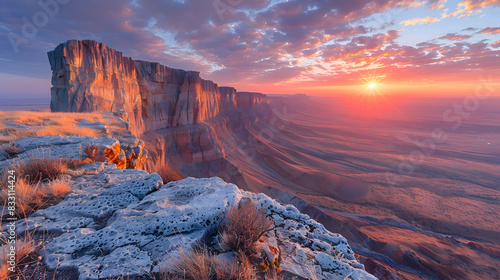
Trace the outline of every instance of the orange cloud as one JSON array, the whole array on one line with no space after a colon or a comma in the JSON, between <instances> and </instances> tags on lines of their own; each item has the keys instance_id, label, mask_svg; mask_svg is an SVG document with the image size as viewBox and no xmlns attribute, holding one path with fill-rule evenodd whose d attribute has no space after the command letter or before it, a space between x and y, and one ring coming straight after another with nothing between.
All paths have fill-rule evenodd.
<instances>
[{"instance_id":1,"label":"orange cloud","mask_svg":"<svg viewBox=\"0 0 500 280\"><path fill-rule=\"evenodd\" d=\"M500 40L496 42L491 45L492 47L496 48L500 48Z\"/></svg>"},{"instance_id":2,"label":"orange cloud","mask_svg":"<svg viewBox=\"0 0 500 280\"><path fill-rule=\"evenodd\" d=\"M469 16L476 13L482 12L482 9L488 6L500 6L500 0L464 0L457 5L457 10L450 14L443 13L442 18L454 17L457 16L460 18Z\"/></svg>"},{"instance_id":3,"label":"orange cloud","mask_svg":"<svg viewBox=\"0 0 500 280\"><path fill-rule=\"evenodd\" d=\"M445 6L443 4L447 2L447 0L440 0L436 3L432 4L431 9L432 10L441 9Z\"/></svg>"},{"instance_id":4,"label":"orange cloud","mask_svg":"<svg viewBox=\"0 0 500 280\"><path fill-rule=\"evenodd\" d=\"M400 22L400 24L404 24L406 26L410 25L414 25L418 24L420 25L427 24L440 21L441 20L436 18L430 17L426 17L424 18L417 18Z\"/></svg>"}]
</instances>

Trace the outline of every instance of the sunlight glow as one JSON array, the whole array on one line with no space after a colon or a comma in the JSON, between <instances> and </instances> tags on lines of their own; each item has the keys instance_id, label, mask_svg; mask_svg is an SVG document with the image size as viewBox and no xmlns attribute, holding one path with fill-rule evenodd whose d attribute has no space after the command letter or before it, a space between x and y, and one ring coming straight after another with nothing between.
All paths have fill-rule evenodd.
<instances>
[{"instance_id":1,"label":"sunlight glow","mask_svg":"<svg viewBox=\"0 0 500 280\"><path fill-rule=\"evenodd\" d=\"M373 90L377 88L377 83L373 82L369 82L367 85L367 88Z\"/></svg>"}]
</instances>

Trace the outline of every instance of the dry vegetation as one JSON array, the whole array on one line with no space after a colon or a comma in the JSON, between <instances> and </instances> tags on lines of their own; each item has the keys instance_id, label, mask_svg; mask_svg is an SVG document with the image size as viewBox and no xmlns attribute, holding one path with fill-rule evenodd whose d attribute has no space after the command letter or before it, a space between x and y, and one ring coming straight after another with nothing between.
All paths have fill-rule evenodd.
<instances>
[{"instance_id":1,"label":"dry vegetation","mask_svg":"<svg viewBox=\"0 0 500 280\"><path fill-rule=\"evenodd\" d=\"M13 165L12 169L15 173L16 214L20 217L25 217L44 206L49 202L57 201L63 198L70 190L68 185L68 181L59 179L60 176L68 171L68 160L41 157L43 158L31 159L26 162L19 162ZM0 202L5 205L7 200L9 173L2 174Z\"/></svg>"},{"instance_id":2,"label":"dry vegetation","mask_svg":"<svg viewBox=\"0 0 500 280\"><path fill-rule=\"evenodd\" d=\"M4 143L16 141L20 139L36 136L37 136L36 132L35 132L31 130L19 130L15 128L5 126L7 127L0 128L0 143Z\"/></svg>"},{"instance_id":3,"label":"dry vegetation","mask_svg":"<svg viewBox=\"0 0 500 280\"><path fill-rule=\"evenodd\" d=\"M173 264L173 268L168 272L161 269L160 270L159 280L189 279L194 280L253 280L257 279L257 272L250 262L249 258L244 254L238 256L238 261L223 260L218 258L205 247L193 249L187 253L182 250L179 257Z\"/></svg>"},{"instance_id":4,"label":"dry vegetation","mask_svg":"<svg viewBox=\"0 0 500 280\"><path fill-rule=\"evenodd\" d=\"M145 163L144 170L150 173L155 173L159 174L162 179L164 184L166 184L172 181L176 181L184 179L184 176L182 175L176 170L169 166L168 161L165 156L165 152L167 149L164 141L160 141L160 143L157 143L157 146L152 148L153 152L152 150L150 153L151 158Z\"/></svg>"},{"instance_id":5,"label":"dry vegetation","mask_svg":"<svg viewBox=\"0 0 500 280\"><path fill-rule=\"evenodd\" d=\"M57 159L49 157L43 157L39 158L32 158L27 161L21 161L15 164L13 168L17 177L26 180L28 184L34 185L40 182L45 182L49 180L53 180L60 176L68 171L66 160L62 159Z\"/></svg>"},{"instance_id":6,"label":"dry vegetation","mask_svg":"<svg viewBox=\"0 0 500 280\"><path fill-rule=\"evenodd\" d=\"M281 279L278 275L280 271L278 258L276 258L276 264L271 264L267 261L264 263L266 257L259 254L253 246L258 239L268 230L272 223L266 216L262 210L258 210L255 204L250 199L242 202L237 206L233 206L228 213L225 224L221 226L220 233L223 244L222 245L234 253L236 259L232 262L230 258L224 258L218 257L215 253L210 251L206 246L196 247L187 252L181 249L179 258L174 261L173 267L168 270L160 269L160 280L188 279L195 280L244 280L265 279L274 280Z\"/></svg>"},{"instance_id":7,"label":"dry vegetation","mask_svg":"<svg viewBox=\"0 0 500 280\"><path fill-rule=\"evenodd\" d=\"M22 149L17 146L11 144L7 144L1 147L1 149L2 149L7 153L8 157L8 158L12 158L16 156L20 153L23 152Z\"/></svg>"},{"instance_id":8,"label":"dry vegetation","mask_svg":"<svg viewBox=\"0 0 500 280\"><path fill-rule=\"evenodd\" d=\"M229 211L226 218L226 222L222 225L220 230L221 234L221 247L226 247L232 250L237 251L249 252L249 250L254 243L266 232L272 223L265 215L263 209L258 210L255 205L250 199L239 203L237 206L233 205Z\"/></svg>"},{"instance_id":9,"label":"dry vegetation","mask_svg":"<svg viewBox=\"0 0 500 280\"><path fill-rule=\"evenodd\" d=\"M81 127L78 126L79 121L84 120L92 122L105 122L104 118L101 114L95 113L62 113L22 111L14 111L7 114L4 112L0 114L0 143L12 142L24 138L36 136L55 135L71 136L72 135L79 135L98 136L99 132L94 129ZM22 128L16 128L15 125L26 125ZM116 125L113 123L107 123L107 125Z\"/></svg>"},{"instance_id":10,"label":"dry vegetation","mask_svg":"<svg viewBox=\"0 0 500 280\"><path fill-rule=\"evenodd\" d=\"M145 170L150 173L155 173L159 174L162 179L164 184L166 184L172 181L176 181L184 179L184 178L179 172L174 169L170 167L166 161L155 161L151 160L146 163L146 165Z\"/></svg>"},{"instance_id":11,"label":"dry vegetation","mask_svg":"<svg viewBox=\"0 0 500 280\"><path fill-rule=\"evenodd\" d=\"M15 170L15 215L19 218L25 218L34 212L41 208L46 207L59 201L70 191L68 181L59 177L68 171L68 164L72 164L72 161L43 157L35 159L33 158L28 161L15 163L10 170ZM25 267L32 265L38 266L41 259L38 256L38 251L41 247L42 240L35 241L31 233L27 231L23 234L16 236L16 267L15 275L20 276L16 279L30 279L30 275L26 275ZM0 262L0 279L7 279L10 271L7 269L11 266L6 263L7 254L4 250L9 250L10 245L5 238L4 230L0 224L0 243L5 244L1 249ZM8 180L12 180L7 172L1 175L1 184L0 203L7 206L9 185ZM1 213L3 223L4 216L8 213Z\"/></svg>"},{"instance_id":12,"label":"dry vegetation","mask_svg":"<svg viewBox=\"0 0 500 280\"><path fill-rule=\"evenodd\" d=\"M95 137L99 135L99 134L96 130L89 128L84 128L73 125L71 126L57 126L45 127L37 131L36 134L37 136L58 135L66 136L83 135L91 136Z\"/></svg>"},{"instance_id":13,"label":"dry vegetation","mask_svg":"<svg viewBox=\"0 0 500 280\"><path fill-rule=\"evenodd\" d=\"M8 276L12 277L18 274L19 278L10 278L13 279L32 279L21 270L27 264L34 262L40 262L40 258L37 257L37 253L41 246L41 242L36 242L33 236L30 232L26 231L25 233L16 238L15 242L16 250L16 262L15 271L13 274L9 269L10 265L7 263L8 259L7 255L10 250L10 244L0 247L0 279L9 279ZM7 244L8 240L4 237L0 237L0 242L3 244ZM2 226L0 224L0 231L3 232Z\"/></svg>"}]
</instances>

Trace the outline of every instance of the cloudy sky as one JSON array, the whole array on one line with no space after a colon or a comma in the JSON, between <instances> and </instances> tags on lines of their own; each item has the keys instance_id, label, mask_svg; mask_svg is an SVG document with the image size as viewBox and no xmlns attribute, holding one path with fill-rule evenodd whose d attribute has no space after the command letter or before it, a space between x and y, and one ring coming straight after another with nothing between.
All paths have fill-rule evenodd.
<instances>
[{"instance_id":1,"label":"cloudy sky","mask_svg":"<svg viewBox=\"0 0 500 280\"><path fill-rule=\"evenodd\" d=\"M268 93L353 94L364 90L368 82L376 82L380 92L404 94L471 94L485 80L500 85L500 0L378 0L374 1L356 0L137 0L128 1L107 0L18 0L2 2L0 9L0 96L40 96L49 98L51 73L46 53L62 42L72 39L94 39L137 59L157 61L170 67L200 71L204 78L213 80L220 85L234 86L240 90Z\"/></svg>"}]
</instances>

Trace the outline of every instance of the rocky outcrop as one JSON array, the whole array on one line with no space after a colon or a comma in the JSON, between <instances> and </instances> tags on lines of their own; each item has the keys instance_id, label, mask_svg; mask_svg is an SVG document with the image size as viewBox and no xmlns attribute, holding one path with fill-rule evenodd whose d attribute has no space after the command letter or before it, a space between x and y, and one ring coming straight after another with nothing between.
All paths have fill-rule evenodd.
<instances>
[{"instance_id":1,"label":"rocky outcrop","mask_svg":"<svg viewBox=\"0 0 500 280\"><path fill-rule=\"evenodd\" d=\"M128 113L132 129L139 134L145 131L173 127L183 126L200 123L217 116L224 112L246 107L253 108L266 102L265 95L257 93L237 93L235 89L225 87L221 90L216 83L201 78L199 72L170 68L155 62L137 61L127 57L123 57L121 52L114 50L101 43L90 40L68 41L60 45L54 50L48 53L52 71L51 111L74 112L106 112L121 109Z\"/></svg>"},{"instance_id":2,"label":"rocky outcrop","mask_svg":"<svg viewBox=\"0 0 500 280\"><path fill-rule=\"evenodd\" d=\"M141 97L136 76L135 62L131 58L123 57L121 52L108 48L104 44L89 40L85 41L68 41L58 46L48 54L52 72L51 107L52 112L109 112L121 109L125 110L129 115L129 121L134 131L139 131L143 128Z\"/></svg>"},{"instance_id":3,"label":"rocky outcrop","mask_svg":"<svg viewBox=\"0 0 500 280\"><path fill-rule=\"evenodd\" d=\"M377 279L363 270L363 265L358 262L345 238L329 231L308 216L299 212L294 206L281 204L265 195L242 191L235 184L229 184L218 178L195 179L189 178L164 185L158 174L134 169L121 170L110 164L97 162L85 165L67 178L71 191L61 203L39 211L24 220L18 221L16 227L20 235L26 230L35 231L54 236L41 252L44 263L49 270L78 270L79 279L112 279L122 276L147 278L163 268L168 268L181 249L187 251L198 242L217 239L217 229L231 206L248 199L253 200L273 222L268 231L256 246L271 260L277 259L286 279ZM71 150L90 141L107 147L117 141L109 138L97 139L86 136L44 136L19 140L13 144L29 153L35 151L47 154L60 150ZM215 251L214 253L227 255L235 252ZM76 153L70 154L69 158L77 158Z\"/></svg>"}]
</instances>

